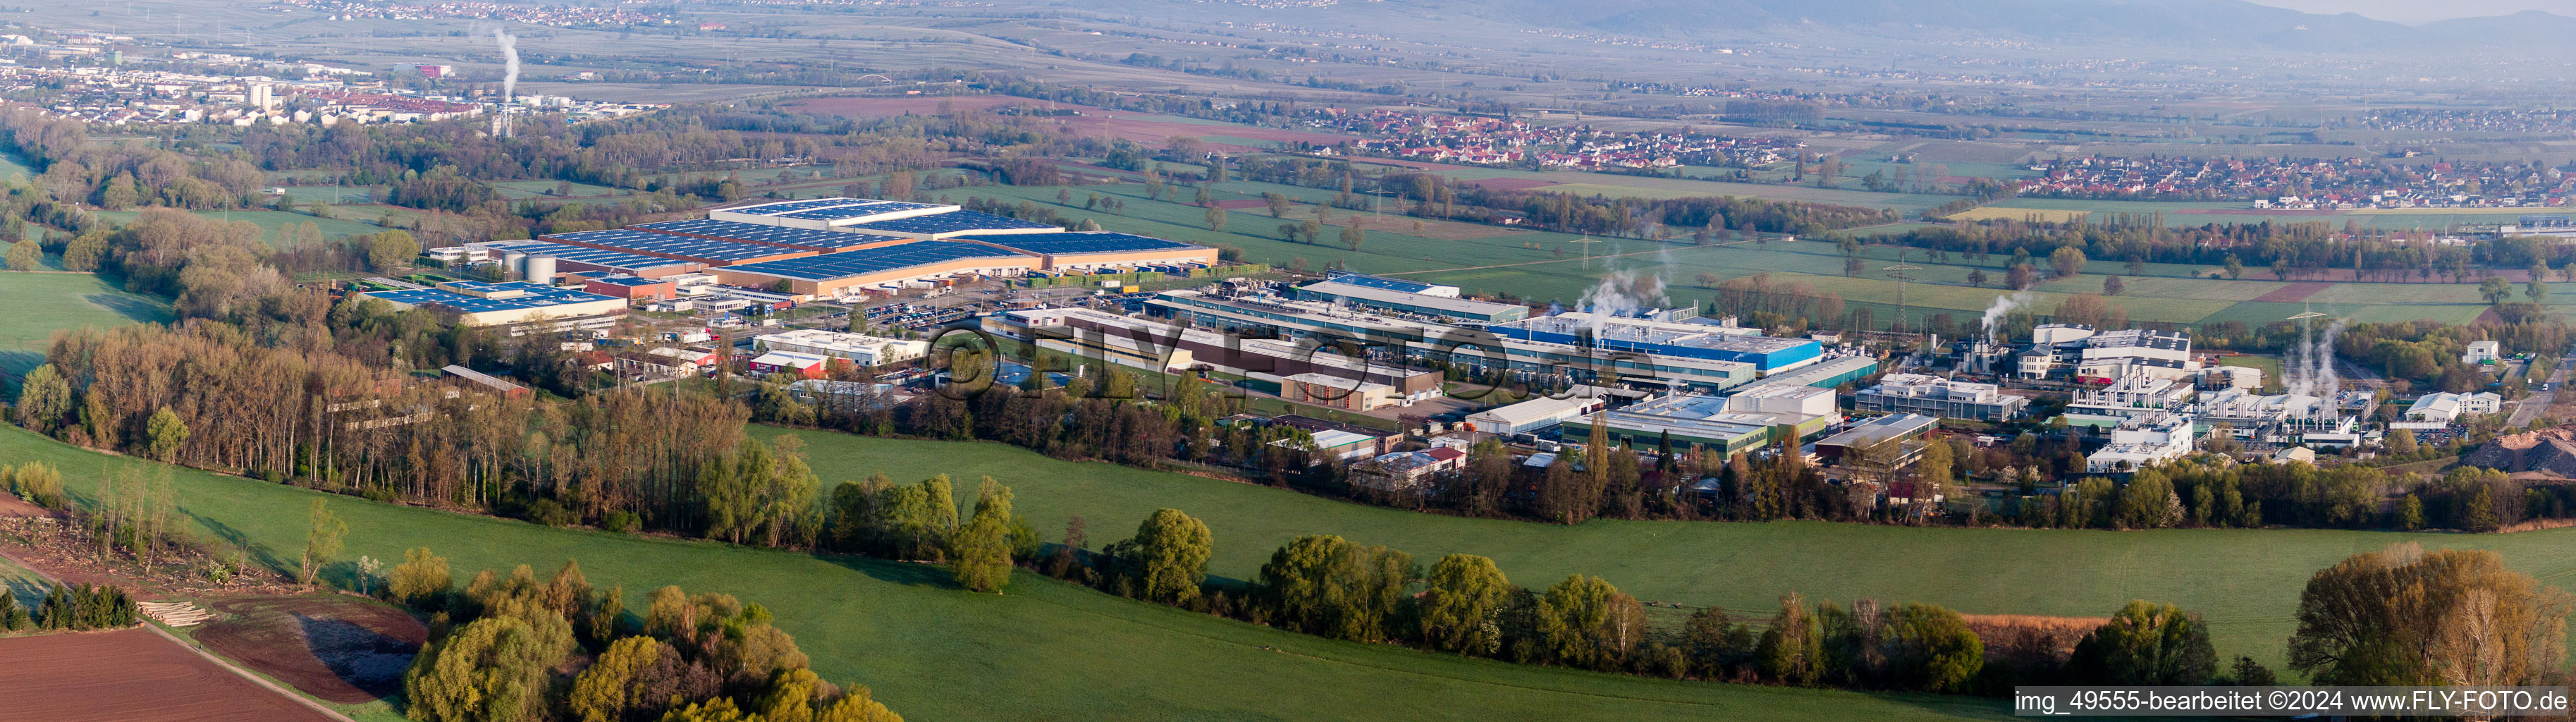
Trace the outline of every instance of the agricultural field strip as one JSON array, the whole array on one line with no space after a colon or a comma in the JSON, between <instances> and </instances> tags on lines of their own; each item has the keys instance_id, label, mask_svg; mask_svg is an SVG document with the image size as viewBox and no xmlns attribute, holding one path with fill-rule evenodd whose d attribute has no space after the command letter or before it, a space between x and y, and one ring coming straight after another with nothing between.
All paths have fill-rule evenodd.
<instances>
[{"instance_id":1,"label":"agricultural field strip","mask_svg":"<svg viewBox=\"0 0 2576 722\"><path fill-rule=\"evenodd\" d=\"M898 711L925 719L1033 719L1168 720L1175 713L1205 718L1486 720L1500 716L1570 718L1610 714L1636 720L1705 720L1712 714L1758 714L1777 719L1842 719L1856 713L1891 719L2001 719L2005 711L1990 700L1690 683L1524 666L1374 645L1336 642L1103 595L1024 573L1006 595L969 595L949 585L943 567L724 546L720 544L565 529L331 496L332 508L354 527L344 557L398 558L406 547L432 546L462 573L523 563L549 567L577 557L594 585L623 584L632 610L650 588L664 584L731 593L769 606L828 679L863 681ZM260 563L283 566L302 545L304 505L316 492L235 477L174 469L183 513L199 531L243 540ZM96 475L114 463L142 463L71 448L13 428L0 431L0 457L55 462L70 476ZM1011 450L1011 484L1047 485L1029 474L1061 470ZM1247 683L1215 686L1174 682L1205 677L1209 670L1230 670ZM1134 520L1096 515L1104 537ZM1001 446L956 447L971 458L987 458ZM978 694L960 694L957 673L967 671ZM1112 660L1067 668L1064 659ZM1220 532L1220 551L1236 545ZM1060 515L1040 519L1061 529ZM1318 697L1317 688L1346 692Z\"/></svg>"}]
</instances>

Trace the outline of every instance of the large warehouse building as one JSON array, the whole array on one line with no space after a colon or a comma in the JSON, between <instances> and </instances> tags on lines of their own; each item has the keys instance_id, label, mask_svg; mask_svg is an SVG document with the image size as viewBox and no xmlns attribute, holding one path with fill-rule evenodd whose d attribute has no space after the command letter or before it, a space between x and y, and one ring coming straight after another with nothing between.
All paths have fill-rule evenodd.
<instances>
[{"instance_id":1,"label":"large warehouse building","mask_svg":"<svg viewBox=\"0 0 2576 722\"><path fill-rule=\"evenodd\" d=\"M1294 289L1292 297L1457 321L1469 321L1486 324L1520 320L1528 317L1528 307L1521 304L1501 303L1459 298L1455 286L1440 286L1397 279L1356 274L1340 274L1323 281L1314 282Z\"/></svg>"},{"instance_id":2,"label":"large warehouse building","mask_svg":"<svg viewBox=\"0 0 2576 722\"><path fill-rule=\"evenodd\" d=\"M1487 329L1505 338L1573 345L1613 351L1641 352L1665 356L1752 364L1764 376L1814 363L1822 354L1822 345L1815 340L1766 337L1757 329L1709 324L1641 319L1594 312L1570 312L1492 325Z\"/></svg>"},{"instance_id":3,"label":"large warehouse building","mask_svg":"<svg viewBox=\"0 0 2576 722\"><path fill-rule=\"evenodd\" d=\"M985 245L944 241L924 241L784 260L720 267L710 271L724 284L768 289L783 280L790 285L786 292L797 295L842 295L852 290L894 288L907 281L964 273L998 276L1024 276L1040 259Z\"/></svg>"},{"instance_id":4,"label":"large warehouse building","mask_svg":"<svg viewBox=\"0 0 2576 722\"><path fill-rule=\"evenodd\" d=\"M460 313L460 323L475 326L504 325L538 320L617 313L627 308L625 299L525 282L455 281L438 285L434 288L371 292L363 295L389 302L399 311L419 307L442 308Z\"/></svg>"},{"instance_id":5,"label":"large warehouse building","mask_svg":"<svg viewBox=\"0 0 2576 722\"><path fill-rule=\"evenodd\" d=\"M705 263L613 250L537 240L518 240L470 244L474 251L488 258L502 258L515 275L523 272L519 263L522 258L552 258L551 270L539 273L549 278L528 280L547 282L555 272L596 272L659 279L705 270Z\"/></svg>"},{"instance_id":6,"label":"large warehouse building","mask_svg":"<svg viewBox=\"0 0 2576 722\"><path fill-rule=\"evenodd\" d=\"M1036 256L1042 260L1038 269L1054 271L1085 271L1153 265L1192 263L1215 264L1218 252L1211 248L1157 238L1110 232L1046 232L1042 233L982 233L951 236L949 240L977 243Z\"/></svg>"},{"instance_id":7,"label":"large warehouse building","mask_svg":"<svg viewBox=\"0 0 2576 722\"><path fill-rule=\"evenodd\" d=\"M577 246L689 261L711 266L719 266L787 259L815 255L819 251L628 229L605 230L548 234L539 239Z\"/></svg>"},{"instance_id":8,"label":"large warehouse building","mask_svg":"<svg viewBox=\"0 0 2576 722\"><path fill-rule=\"evenodd\" d=\"M786 227L840 231L931 240L966 234L1057 232L1063 229L1047 224L964 210L960 206L851 198L828 198L764 203L711 210L708 219Z\"/></svg>"},{"instance_id":9,"label":"large warehouse building","mask_svg":"<svg viewBox=\"0 0 2576 722\"><path fill-rule=\"evenodd\" d=\"M532 240L472 244L462 249L434 249L429 255L453 263L507 259L510 274L544 284L562 272L594 272L655 280L704 270L725 284L770 290L784 280L796 295L835 296L861 290L891 290L910 283L967 274L1012 277L1035 271L1172 270L1217 263L1215 248L1122 233L1068 232L1055 226L963 210L959 206L847 198L772 201L709 211L709 218L648 223L617 229L555 233Z\"/></svg>"},{"instance_id":10,"label":"large warehouse building","mask_svg":"<svg viewBox=\"0 0 2576 722\"><path fill-rule=\"evenodd\" d=\"M899 237L770 225L711 219L690 219L640 224L627 227L636 230L815 251L819 253L832 253L907 242L914 239Z\"/></svg>"}]
</instances>

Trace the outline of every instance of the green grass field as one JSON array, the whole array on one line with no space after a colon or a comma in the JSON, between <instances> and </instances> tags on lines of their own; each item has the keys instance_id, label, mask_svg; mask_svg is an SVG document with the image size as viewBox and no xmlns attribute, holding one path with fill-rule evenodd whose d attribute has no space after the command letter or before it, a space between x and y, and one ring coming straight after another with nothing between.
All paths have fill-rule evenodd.
<instances>
[{"instance_id":1,"label":"green grass field","mask_svg":"<svg viewBox=\"0 0 2576 722\"><path fill-rule=\"evenodd\" d=\"M631 191L610 187L578 183L571 184L569 196L555 196L558 185L555 181L534 180L530 181L504 181L491 183L508 200L565 198L588 196L617 196L630 195Z\"/></svg>"},{"instance_id":2,"label":"green grass field","mask_svg":"<svg viewBox=\"0 0 2576 722\"><path fill-rule=\"evenodd\" d=\"M48 582L36 574L5 559L0 559L0 593L11 594L20 608L31 609L41 606Z\"/></svg>"},{"instance_id":3,"label":"green grass field","mask_svg":"<svg viewBox=\"0 0 2576 722\"><path fill-rule=\"evenodd\" d=\"M261 210L257 211L199 211L199 215L214 218L252 222L261 226L267 234L266 240L274 244L279 237L279 229L286 225L313 222L317 224L327 239L380 232L385 229L372 224L342 219L321 218L300 213ZM140 215L140 211L96 211L97 215L116 225L130 223Z\"/></svg>"},{"instance_id":4,"label":"green grass field","mask_svg":"<svg viewBox=\"0 0 2576 722\"><path fill-rule=\"evenodd\" d=\"M2404 540L2439 547L2496 549L2516 568L2559 582L2576 571L2576 557L2564 553L2576 529L2497 535L2419 534L2312 530L2173 530L2141 532L1893 527L1812 522L1750 523L1596 521L1574 527L1420 514L1323 499L1291 491L1093 463L1060 462L1002 445L863 438L827 432L790 432L805 438L815 468L829 484L882 471L902 482L948 472L964 490L985 474L1013 486L1017 508L1052 538L1071 514L1085 515L1095 540L1115 540L1156 507L1179 508L1207 522L1217 541L1211 574L1241 579L1253 575L1274 549L1302 533L1328 533L1403 550L1426 562L1453 551L1491 556L1518 584L1545 585L1576 573L1598 575L1645 601L1713 605L1766 616L1780 594L1795 591L1813 598L1930 602L1973 613L2103 616L2131 598L2170 602L2207 616L2221 654L2249 654L2278 668L2300 589L2312 573L2350 555Z\"/></svg>"},{"instance_id":5,"label":"green grass field","mask_svg":"<svg viewBox=\"0 0 2576 722\"><path fill-rule=\"evenodd\" d=\"M1895 247L1865 248L1863 275L1845 277L1839 249L1823 242L1738 243L1703 247L1630 238L1586 238L1570 234L1525 231L1484 238L1443 239L1411 234L1410 217L1389 214L1364 221L1368 240L1355 252L1337 243L1338 223L1328 224L1321 244L1282 241L1276 227L1312 217L1303 204L1282 218L1271 218L1263 207L1231 209L1225 231L1210 230L1189 188L1174 188L1160 201L1146 198L1141 183L1071 187L1073 204L1056 204L1057 187L989 186L947 192L954 202L971 195L1028 201L1052 208L1071 220L1096 219L1109 229L1243 249L1247 259L1286 267L1303 258L1311 269L1338 262L1356 271L1394 274L1461 287L1471 294L1508 292L1530 301L1572 303L1615 269L1662 276L1673 304L1714 301L1716 291L1698 286L1700 273L1724 280L1761 273L1842 296L1850 307L1869 307L1882 324L1895 318L1900 284L1877 271L1899 260ZM2149 263L2142 277L2123 277L2125 290L2115 303L2135 320L2187 324L2237 320L2256 327L2310 309L2366 321L2438 320L2457 323L2471 321L2487 308L2471 284L2338 283L2299 302L2255 301L2287 285L2251 268L2240 281L2200 277L2215 269L2197 264ZM1902 290L1903 302L1915 320L1943 312L1957 316L1982 312L2000 295L2007 257L1993 257L1978 265L1955 258L1935 264L1912 250L1902 260L1923 267ZM2033 307L2048 314L2069 295L2102 291L2104 274L2127 274L2125 262L2095 258L2077 276L2040 283ZM1328 200L1330 191L1235 180L1215 187L1217 200L1246 200L1274 191L1304 201ZM1081 208L1093 193L1122 200L1127 206L1116 214ZM2553 297L2551 310L2576 317L2576 293ZM1982 268L1990 279L1982 288L1965 283L1970 270ZM1337 222L1350 217L1337 209L1331 217Z\"/></svg>"},{"instance_id":6,"label":"green grass field","mask_svg":"<svg viewBox=\"0 0 2576 722\"><path fill-rule=\"evenodd\" d=\"M0 272L0 308L9 311L0 315L0 391L13 398L18 377L42 363L54 332L86 326L113 326L136 322L162 322L172 318L167 303L147 296L126 292L92 274Z\"/></svg>"},{"instance_id":7,"label":"green grass field","mask_svg":"<svg viewBox=\"0 0 2576 722\"><path fill-rule=\"evenodd\" d=\"M1531 667L1376 645L1335 642L1122 599L1023 573L1004 595L977 595L953 587L940 567L740 548L711 543L571 530L331 496L329 507L352 527L342 558L400 559L403 548L429 545L464 577L476 570L527 563L549 568L576 557L594 586L624 585L628 609L640 609L646 590L664 584L731 593L769 607L829 680L862 682L906 718L921 720L1203 720L1207 721L1589 719L1701 721L1712 719L2005 719L2000 701L1692 683ZM263 564L287 565L301 552L311 490L173 469L181 515L200 533L245 543ZM71 448L12 427L0 430L0 460L59 463L74 496L89 503L89 484L111 463L145 463ZM995 447L974 447L972 457L1043 474L1074 469ZM1252 535L1233 529L1219 532L1220 572L1234 572ZM1101 509L1095 537L1122 536L1136 522ZM1246 499L1295 503L1308 499L1247 489ZM1062 512L1039 508L1024 501L1042 522L1060 525ZM1022 472L1007 479L1035 490L1046 485Z\"/></svg>"}]
</instances>

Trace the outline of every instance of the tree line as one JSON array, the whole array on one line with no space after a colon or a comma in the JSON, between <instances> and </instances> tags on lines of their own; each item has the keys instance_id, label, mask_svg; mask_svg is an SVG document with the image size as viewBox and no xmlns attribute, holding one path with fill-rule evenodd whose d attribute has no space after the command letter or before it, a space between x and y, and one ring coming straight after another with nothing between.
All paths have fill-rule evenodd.
<instances>
[{"instance_id":1,"label":"tree line","mask_svg":"<svg viewBox=\"0 0 2576 722\"><path fill-rule=\"evenodd\" d=\"M590 722L731 722L745 720L829 722L900 722L901 717L875 700L863 684L829 684L808 667L808 658L763 606L720 593L690 594L673 585L650 591L645 610L627 611L622 587L593 589L573 560L542 581L527 564L503 576L487 568L458 591L446 560L418 547L393 569L381 595L429 617L432 633L403 676L408 718L425 722L535 722L543 720ZM563 671L577 654L593 660L576 674Z\"/></svg>"},{"instance_id":2,"label":"tree line","mask_svg":"<svg viewBox=\"0 0 2576 722\"><path fill-rule=\"evenodd\" d=\"M0 632L83 631L127 628L138 624L142 619L137 600L121 586L81 583L68 585L47 584L46 595L34 611L20 606L14 593L0 593Z\"/></svg>"}]
</instances>

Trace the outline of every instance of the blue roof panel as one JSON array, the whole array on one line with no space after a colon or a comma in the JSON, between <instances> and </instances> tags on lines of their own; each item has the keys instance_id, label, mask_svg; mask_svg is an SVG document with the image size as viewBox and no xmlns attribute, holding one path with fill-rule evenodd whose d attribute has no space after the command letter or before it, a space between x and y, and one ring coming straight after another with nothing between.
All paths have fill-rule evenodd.
<instances>
[{"instance_id":1,"label":"blue roof panel","mask_svg":"<svg viewBox=\"0 0 2576 722\"><path fill-rule=\"evenodd\" d=\"M1051 225L971 211L951 212L855 224L846 227L854 229L907 233L933 234L981 230L1039 229L1056 228Z\"/></svg>"},{"instance_id":2,"label":"blue roof panel","mask_svg":"<svg viewBox=\"0 0 2576 722\"><path fill-rule=\"evenodd\" d=\"M516 298L497 299L480 297L438 289L421 289L369 292L362 295L413 305L433 305L451 308L461 313L475 313L543 308L574 303L620 300L609 296L524 282L462 282L464 286L477 289L508 290L523 290L527 294Z\"/></svg>"},{"instance_id":3,"label":"blue roof panel","mask_svg":"<svg viewBox=\"0 0 2576 722\"><path fill-rule=\"evenodd\" d=\"M838 231L766 225L723 220L693 219L640 224L629 229L661 233L698 235L803 249L830 252L873 243L904 240L900 237L851 233Z\"/></svg>"},{"instance_id":4,"label":"blue roof panel","mask_svg":"<svg viewBox=\"0 0 2576 722\"><path fill-rule=\"evenodd\" d=\"M729 262L768 257L797 252L797 249L623 229L550 234L543 238L603 246L650 255L663 255Z\"/></svg>"},{"instance_id":5,"label":"blue roof panel","mask_svg":"<svg viewBox=\"0 0 2576 722\"><path fill-rule=\"evenodd\" d=\"M509 241L482 245L535 255L551 256L568 261L628 271L655 269L693 265L691 262L624 252L540 241Z\"/></svg>"}]
</instances>

